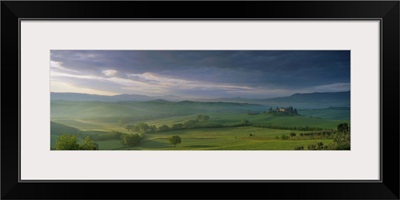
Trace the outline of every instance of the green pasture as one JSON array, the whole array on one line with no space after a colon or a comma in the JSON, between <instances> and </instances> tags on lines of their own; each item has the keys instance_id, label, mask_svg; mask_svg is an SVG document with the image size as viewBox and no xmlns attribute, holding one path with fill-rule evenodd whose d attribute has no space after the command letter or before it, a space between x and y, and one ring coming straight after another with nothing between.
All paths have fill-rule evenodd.
<instances>
[{"instance_id":1,"label":"green pasture","mask_svg":"<svg viewBox=\"0 0 400 200\"><path fill-rule=\"evenodd\" d=\"M57 136L61 134L77 134L80 140L87 136L93 137L104 134L109 134L114 131L127 133L126 125L134 125L142 122L159 127L164 124L170 127L175 124L196 119L198 114L209 115L209 120L199 122L195 128L150 133L146 134L140 145L132 147L122 145L121 140L116 139L100 140L93 139L99 146L99 150L126 150L130 149L145 150L293 150L295 146L303 145L306 149L308 144L323 142L326 146L334 141L330 140L304 140L292 139L286 140L276 139L276 136L288 135L293 132L298 135L307 131L285 130L296 127L309 127L325 129L336 129L338 124L350 121L350 109L339 108L299 110L300 115L278 116L271 113L262 113L270 107L253 104L227 103L168 102L78 102L56 101L51 103L51 145L54 146ZM182 137L182 143L173 148L169 143L167 138L176 135ZM251 126L242 126L243 120L248 120ZM262 128L258 126L274 127L276 128ZM249 114L254 112L259 114Z\"/></svg>"},{"instance_id":2,"label":"green pasture","mask_svg":"<svg viewBox=\"0 0 400 200\"><path fill-rule=\"evenodd\" d=\"M325 144L329 144L333 142L332 140L285 140L275 139L275 136L288 135L292 132L299 134L301 131L278 130L274 129L251 127L236 127L232 128L208 128L188 130L171 131L160 134L149 134L145 140L139 146L133 147L127 147L122 149L158 150L293 150L296 146L303 145L306 149L308 144L322 142ZM175 148L170 145L167 138L174 135L179 135L182 139L182 143L176 146ZM251 134L254 136L249 136Z\"/></svg>"},{"instance_id":3,"label":"green pasture","mask_svg":"<svg viewBox=\"0 0 400 200\"><path fill-rule=\"evenodd\" d=\"M158 133L147 134L140 145L133 147L129 147L122 145L121 140L111 139L113 140L95 141L99 146L99 150L293 150L295 146L303 145L306 148L308 144L322 142L325 144L329 144L333 142L332 140L299 140L295 139L291 140L284 140L276 139L276 136L288 135L295 132L298 136L300 133L304 133L307 131L302 131L284 130L264 128L246 126L244 127L203 128L191 129L173 131L169 131ZM182 143L177 145L174 149L168 141L168 138L176 134L182 138ZM85 137L91 134L105 134L108 132L82 132L78 138L81 140ZM52 146L54 146L57 135L51 135Z\"/></svg>"}]
</instances>

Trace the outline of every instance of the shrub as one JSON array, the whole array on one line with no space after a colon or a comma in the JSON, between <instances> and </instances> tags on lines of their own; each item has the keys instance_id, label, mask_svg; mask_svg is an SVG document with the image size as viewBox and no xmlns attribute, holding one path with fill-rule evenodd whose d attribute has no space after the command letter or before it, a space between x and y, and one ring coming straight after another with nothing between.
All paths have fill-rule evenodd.
<instances>
[{"instance_id":1,"label":"shrub","mask_svg":"<svg viewBox=\"0 0 400 200\"><path fill-rule=\"evenodd\" d=\"M56 150L79 150L79 145L77 141L77 136L75 135L68 135L64 134L57 137L56 145L55 146Z\"/></svg>"},{"instance_id":2,"label":"shrub","mask_svg":"<svg viewBox=\"0 0 400 200\"><path fill-rule=\"evenodd\" d=\"M295 148L293 149L298 150L304 150L304 146L295 146Z\"/></svg>"},{"instance_id":3,"label":"shrub","mask_svg":"<svg viewBox=\"0 0 400 200\"><path fill-rule=\"evenodd\" d=\"M87 136L82 143L80 147L80 150L96 150L98 149L98 145L95 143L93 141L89 136Z\"/></svg>"},{"instance_id":4,"label":"shrub","mask_svg":"<svg viewBox=\"0 0 400 200\"><path fill-rule=\"evenodd\" d=\"M286 135L282 135L281 138L283 140L288 140L289 138L290 137Z\"/></svg>"}]
</instances>

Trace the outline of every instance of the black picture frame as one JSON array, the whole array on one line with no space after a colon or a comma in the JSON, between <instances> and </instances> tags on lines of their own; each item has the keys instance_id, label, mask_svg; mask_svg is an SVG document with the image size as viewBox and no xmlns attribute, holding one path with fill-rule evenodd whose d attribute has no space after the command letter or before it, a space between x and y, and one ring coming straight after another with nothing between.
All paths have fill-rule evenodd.
<instances>
[{"instance_id":1,"label":"black picture frame","mask_svg":"<svg viewBox=\"0 0 400 200\"><path fill-rule=\"evenodd\" d=\"M173 2L162 1L158 2L154 1L143 2L135 1L58 1L1 1L1 83L2 95L1 102L2 106L1 141L1 199L8 199L194 199L380 199L399 199L399 61L399 1L280 1L255 1L251 2L229 1L210 2L212 1L192 2L177 1ZM175 19L179 20L248 19L334 19L338 20L359 19L381 19L381 130L382 134L381 143L382 149L381 160L382 180L377 182L361 181L351 182L275 181L259 181L255 182L249 181L163 181L129 182L64 181L56 182L19 182L19 139L20 101L19 52L20 48L19 39L19 24L21 19L121 19ZM147 189L157 191L148 194Z\"/></svg>"}]
</instances>

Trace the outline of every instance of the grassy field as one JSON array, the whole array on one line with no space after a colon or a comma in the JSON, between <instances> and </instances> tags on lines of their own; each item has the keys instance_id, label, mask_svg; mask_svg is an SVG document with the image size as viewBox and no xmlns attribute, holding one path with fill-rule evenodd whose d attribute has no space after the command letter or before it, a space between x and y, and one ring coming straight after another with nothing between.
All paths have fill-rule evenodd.
<instances>
[{"instance_id":1,"label":"grassy field","mask_svg":"<svg viewBox=\"0 0 400 200\"><path fill-rule=\"evenodd\" d=\"M349 120L334 120L305 116L275 116L270 114L250 115L243 113L238 113L236 114L209 114L210 120L206 123L213 124L219 124L225 126L230 126L238 124L247 119L253 124L262 125L267 125L291 127L317 127L325 129L336 129L337 124L345 122L349 123ZM126 131L125 126L129 124L134 124L142 122L148 123L150 125L157 125L155 126L166 125L171 126L172 124L181 123L190 119L196 119L197 114L182 116L144 120L138 120L121 123L121 118L108 118L101 120L95 118L75 119L66 119L60 118L52 120L58 123L77 128L84 131Z\"/></svg>"},{"instance_id":2,"label":"grassy field","mask_svg":"<svg viewBox=\"0 0 400 200\"><path fill-rule=\"evenodd\" d=\"M289 136L291 132L296 134L312 132L312 130L302 131L296 128L310 127L336 130L338 124L350 122L350 113L348 109L339 109L335 108L329 109L299 110L300 115L282 116L277 116L271 113L264 113L259 105L230 103L201 103L185 102L181 103L167 102L148 102L144 103L136 102L119 103L101 102L52 102L51 145L55 146L57 136L63 134L75 134L81 142L85 136L93 137L100 150L293 150L297 145L306 147L310 144L321 142L325 145L333 144L333 139L292 139L284 140L276 138L284 135ZM133 124L144 123L158 127L165 125L170 127L174 124L196 119L198 114L207 114L210 118L205 121L200 121L194 128L186 129L154 132L145 134L140 144L135 146L126 146L118 139L96 140L96 135L109 134L114 131L129 133L125 126ZM176 135L182 137L182 143L174 147L169 143L168 138ZM247 119L251 125L247 126L240 125ZM248 114L249 111L254 111L259 114Z\"/></svg>"},{"instance_id":3,"label":"grassy field","mask_svg":"<svg viewBox=\"0 0 400 200\"><path fill-rule=\"evenodd\" d=\"M134 149L149 150L153 149L160 150L293 150L295 146L302 145L306 146L312 143L323 142L324 144L328 144L332 143L332 140L280 140L275 139L275 136L287 135L291 132L301 133L297 131L281 130L253 127L234 127L232 128L207 128L188 130L170 131L160 134L149 134L145 140L139 146L133 147L126 147L122 149ZM179 135L182 139L182 143L174 147L168 142L168 137L173 136L174 135ZM249 136L249 134L256 135L254 136Z\"/></svg>"},{"instance_id":4,"label":"grassy field","mask_svg":"<svg viewBox=\"0 0 400 200\"><path fill-rule=\"evenodd\" d=\"M173 131L168 131L163 133L151 134L147 134L145 138L140 145L133 147L127 147L122 144L120 140L115 140L95 141L99 146L99 150L183 150L292 150L299 145L307 147L307 145L319 142L322 142L327 145L332 143L332 140L284 140L276 139L275 136L288 135L292 132L299 134L307 131L300 131L282 130L253 127L233 127L231 128L206 128L185 130ZM182 144L177 145L175 148L168 142L168 137L173 136L174 135L179 135L182 139ZM57 135L52 135L51 139L54 146ZM254 136L249 136L250 133ZM80 137L81 141L84 138Z\"/></svg>"},{"instance_id":5,"label":"grassy field","mask_svg":"<svg viewBox=\"0 0 400 200\"><path fill-rule=\"evenodd\" d=\"M115 140L95 141L99 146L99 150L292 150L297 146L304 146L305 148L310 144L314 144L318 142L322 142L326 145L332 144L333 140L326 140L322 139L318 140L285 140L275 139L274 135L288 135L287 133L275 130L260 130L265 128L244 127L235 129L227 128L221 128L217 130L207 130L197 129L185 131L172 131L162 134L154 134L146 137L139 146L129 147L123 145L120 140ZM182 143L174 147L168 142L168 137L174 135L179 135L182 139ZM255 136L249 136L244 134L248 132L255 134ZM56 136L52 135L52 141L55 145Z\"/></svg>"},{"instance_id":6,"label":"grassy field","mask_svg":"<svg viewBox=\"0 0 400 200\"><path fill-rule=\"evenodd\" d=\"M308 116L312 117L325 119L342 120L350 120L350 108L348 107L340 107L334 108L336 107L330 107L332 108L320 109L313 109L299 110L299 112L301 115Z\"/></svg>"}]
</instances>

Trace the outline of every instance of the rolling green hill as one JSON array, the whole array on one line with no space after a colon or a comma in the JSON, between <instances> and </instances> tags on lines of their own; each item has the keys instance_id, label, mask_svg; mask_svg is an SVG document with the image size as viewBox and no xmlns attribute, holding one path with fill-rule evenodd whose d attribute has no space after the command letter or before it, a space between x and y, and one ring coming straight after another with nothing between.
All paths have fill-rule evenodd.
<instances>
[{"instance_id":1,"label":"rolling green hill","mask_svg":"<svg viewBox=\"0 0 400 200\"><path fill-rule=\"evenodd\" d=\"M226 102L199 102L189 101L173 102L161 99L157 99L144 102L127 102L71 101L51 101L51 146L54 147L57 137L61 134L76 134L81 142L88 135L96 142L101 150L117 150L137 149L150 150L154 149L175 150L271 150L291 150L300 145L304 147L321 142L327 145L334 143L332 138L320 138L283 140L278 138L284 135L297 134L330 129L335 131L339 123L350 123L350 108L299 109L299 115L277 115L267 112L269 107L257 104ZM145 134L143 142L136 146L124 146L121 141L121 137L117 138L112 137L115 131L123 133L133 133L125 127L128 125L136 125L144 122L150 126L155 126L157 131ZM168 129L176 125L197 119L200 114L209 116L208 120L199 120L192 126L179 129ZM176 135L182 136L183 144L172 149L167 138ZM164 125L169 127L166 131L160 129ZM249 123L244 125L245 120Z\"/></svg>"},{"instance_id":2,"label":"rolling green hill","mask_svg":"<svg viewBox=\"0 0 400 200\"><path fill-rule=\"evenodd\" d=\"M76 128L62 124L51 121L51 129L50 129L52 134L57 135L68 133L69 134L79 134L80 132L80 130Z\"/></svg>"},{"instance_id":3,"label":"rolling green hill","mask_svg":"<svg viewBox=\"0 0 400 200\"><path fill-rule=\"evenodd\" d=\"M220 102L243 103L258 104L272 107L281 106L285 107L292 106L302 109L316 109L332 107L350 107L350 91L345 92L326 92L304 93L297 93L290 96L264 99L252 99L240 97L232 98L203 99L197 99L196 102ZM175 96L160 96L152 97L135 94L124 94L112 96L96 95L76 93L57 93L51 92L51 101L64 101L87 102L140 102L161 101L170 100L176 102L183 101L182 98Z\"/></svg>"},{"instance_id":4,"label":"rolling green hill","mask_svg":"<svg viewBox=\"0 0 400 200\"><path fill-rule=\"evenodd\" d=\"M339 120L350 120L350 108L348 107L329 107L331 108L319 109L309 109L299 110L299 112L301 115L313 117L318 118L328 119Z\"/></svg>"},{"instance_id":5,"label":"rolling green hill","mask_svg":"<svg viewBox=\"0 0 400 200\"><path fill-rule=\"evenodd\" d=\"M58 123L51 121L50 126L51 136L50 141L51 147L53 147L55 146L57 137L62 134L75 134L77 135L81 133L82 132L78 129L74 127L68 126L67 125Z\"/></svg>"},{"instance_id":6,"label":"rolling green hill","mask_svg":"<svg viewBox=\"0 0 400 200\"><path fill-rule=\"evenodd\" d=\"M134 119L139 120L177 116L181 116L200 113L238 113L250 111L263 111L267 108L261 105L244 103L211 102L197 102L187 101L177 102L163 101L157 100L159 101L135 102L94 102L84 101L86 102L78 101L51 101L51 117L54 118L62 117L79 118L88 118L127 117Z\"/></svg>"}]
</instances>

